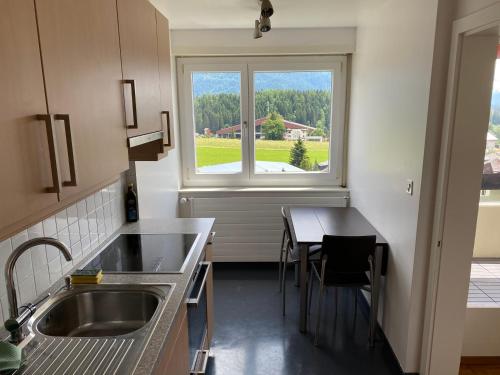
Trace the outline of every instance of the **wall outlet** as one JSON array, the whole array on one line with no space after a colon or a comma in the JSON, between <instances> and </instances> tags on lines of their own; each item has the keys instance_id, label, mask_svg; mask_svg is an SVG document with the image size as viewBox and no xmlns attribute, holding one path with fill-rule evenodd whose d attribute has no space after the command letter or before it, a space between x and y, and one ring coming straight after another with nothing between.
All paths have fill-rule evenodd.
<instances>
[{"instance_id":1,"label":"wall outlet","mask_svg":"<svg viewBox=\"0 0 500 375\"><path fill-rule=\"evenodd\" d=\"M413 194L414 183L413 180L409 179L407 180L406 189L406 193L410 195L414 195Z\"/></svg>"}]
</instances>

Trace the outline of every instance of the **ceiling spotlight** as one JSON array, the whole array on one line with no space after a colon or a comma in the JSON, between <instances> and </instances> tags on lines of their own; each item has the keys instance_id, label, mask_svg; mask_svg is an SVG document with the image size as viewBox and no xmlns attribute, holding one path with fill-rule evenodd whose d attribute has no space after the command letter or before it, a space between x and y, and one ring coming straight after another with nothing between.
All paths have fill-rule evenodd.
<instances>
[{"instance_id":1,"label":"ceiling spotlight","mask_svg":"<svg viewBox=\"0 0 500 375\"><path fill-rule=\"evenodd\" d=\"M272 16L274 11L271 3L270 0L260 0L261 4L261 16L265 18L268 18Z\"/></svg>"},{"instance_id":2,"label":"ceiling spotlight","mask_svg":"<svg viewBox=\"0 0 500 375\"><path fill-rule=\"evenodd\" d=\"M270 18L266 17L261 17L259 24L260 26L260 31L263 32L267 32L271 30L271 22Z\"/></svg>"},{"instance_id":3,"label":"ceiling spotlight","mask_svg":"<svg viewBox=\"0 0 500 375\"><path fill-rule=\"evenodd\" d=\"M254 31L253 35L254 39L262 38L262 33L267 32L271 30L271 22L270 18L274 12L273 7L270 0L257 0L261 8L259 19L255 21Z\"/></svg>"},{"instance_id":4,"label":"ceiling spotlight","mask_svg":"<svg viewBox=\"0 0 500 375\"><path fill-rule=\"evenodd\" d=\"M255 20L255 24L254 33L253 35L254 39L257 39L262 37L262 33L260 29L260 24L259 20Z\"/></svg>"}]
</instances>

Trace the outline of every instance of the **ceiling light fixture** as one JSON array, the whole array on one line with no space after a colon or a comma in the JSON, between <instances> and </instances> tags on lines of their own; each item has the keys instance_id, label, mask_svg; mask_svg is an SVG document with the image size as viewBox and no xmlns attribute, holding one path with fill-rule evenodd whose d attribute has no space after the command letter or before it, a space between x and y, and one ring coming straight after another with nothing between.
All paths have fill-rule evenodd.
<instances>
[{"instance_id":1,"label":"ceiling light fixture","mask_svg":"<svg viewBox=\"0 0 500 375\"><path fill-rule=\"evenodd\" d=\"M266 17L261 17L259 24L260 24L260 31L263 32L267 32L271 30L271 22L270 18Z\"/></svg>"},{"instance_id":2,"label":"ceiling light fixture","mask_svg":"<svg viewBox=\"0 0 500 375\"><path fill-rule=\"evenodd\" d=\"M260 24L259 20L255 20L254 36L253 34L254 39L257 39L262 37L262 33L260 29Z\"/></svg>"},{"instance_id":3,"label":"ceiling light fixture","mask_svg":"<svg viewBox=\"0 0 500 375\"><path fill-rule=\"evenodd\" d=\"M270 0L258 0L260 5L261 9L259 20L255 20L254 32L253 35L254 39L262 38L262 32L269 32L271 29L271 22L270 17L274 14L274 10Z\"/></svg>"},{"instance_id":4,"label":"ceiling light fixture","mask_svg":"<svg viewBox=\"0 0 500 375\"><path fill-rule=\"evenodd\" d=\"M267 18L271 17L272 16L274 12L273 7L270 1L271 0L260 0L261 6L261 16Z\"/></svg>"}]
</instances>

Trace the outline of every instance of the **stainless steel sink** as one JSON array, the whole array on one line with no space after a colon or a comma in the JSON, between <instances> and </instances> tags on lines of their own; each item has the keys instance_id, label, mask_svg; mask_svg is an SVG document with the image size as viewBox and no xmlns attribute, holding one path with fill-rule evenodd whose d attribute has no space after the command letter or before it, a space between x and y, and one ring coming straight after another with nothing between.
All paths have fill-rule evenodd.
<instances>
[{"instance_id":1,"label":"stainless steel sink","mask_svg":"<svg viewBox=\"0 0 500 375\"><path fill-rule=\"evenodd\" d=\"M147 341L151 336L160 316L165 309L175 284L159 283L157 284L115 284L79 285L58 292L41 305L38 310L29 321L26 328L30 335L21 343L26 359L24 366L15 374L50 374L54 375L71 374L119 374L132 373Z\"/></svg>"},{"instance_id":2,"label":"stainless steel sink","mask_svg":"<svg viewBox=\"0 0 500 375\"><path fill-rule=\"evenodd\" d=\"M46 336L71 337L101 337L125 335L138 330L146 325L153 317L161 301L161 297L151 290L131 289L104 289L98 288L87 290L78 288L63 293L52 301L51 305L37 320L34 325L37 331Z\"/></svg>"}]
</instances>

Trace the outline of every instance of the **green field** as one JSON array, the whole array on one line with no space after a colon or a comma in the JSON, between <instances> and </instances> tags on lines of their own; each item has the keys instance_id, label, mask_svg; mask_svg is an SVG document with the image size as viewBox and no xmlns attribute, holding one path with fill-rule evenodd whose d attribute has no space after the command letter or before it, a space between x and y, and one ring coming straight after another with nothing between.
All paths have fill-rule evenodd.
<instances>
[{"instance_id":1,"label":"green field","mask_svg":"<svg viewBox=\"0 0 500 375\"><path fill-rule=\"evenodd\" d=\"M241 161L241 141L236 139L206 138L196 137L196 144L197 167L201 167L233 162ZM293 141L283 141L258 140L255 142L256 150L256 158L258 161L289 162L290 154L290 150L294 143ZM328 160L329 142L305 142L309 158L312 163L316 162L320 163Z\"/></svg>"}]
</instances>

